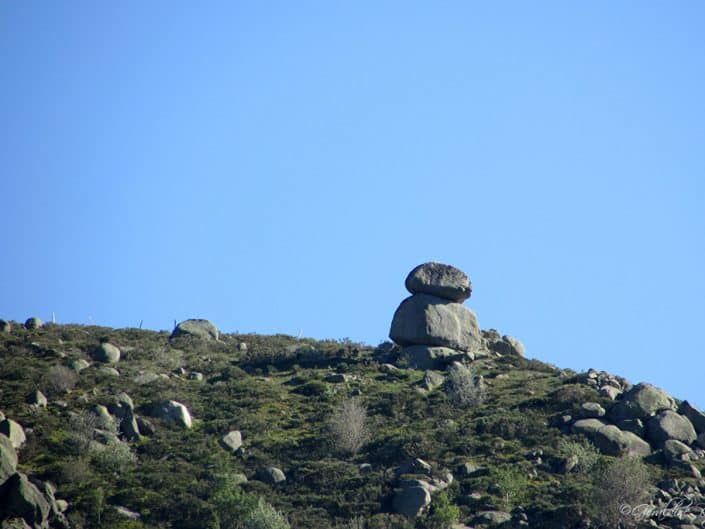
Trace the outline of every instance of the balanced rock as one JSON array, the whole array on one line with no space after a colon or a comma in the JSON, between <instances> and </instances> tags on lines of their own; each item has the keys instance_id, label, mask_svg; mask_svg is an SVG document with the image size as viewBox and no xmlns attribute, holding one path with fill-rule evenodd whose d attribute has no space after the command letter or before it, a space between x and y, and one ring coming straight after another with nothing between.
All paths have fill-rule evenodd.
<instances>
[{"instance_id":1,"label":"balanced rock","mask_svg":"<svg viewBox=\"0 0 705 529\"><path fill-rule=\"evenodd\" d=\"M208 340L218 340L219 336L219 331L213 323L204 319L188 319L178 324L172 333L171 337L188 336L193 336Z\"/></svg>"},{"instance_id":2,"label":"balanced rock","mask_svg":"<svg viewBox=\"0 0 705 529\"><path fill-rule=\"evenodd\" d=\"M652 416L661 411L675 408L675 403L674 399L662 390L650 384L645 383L641 383L634 386L628 391L622 395L622 399L618 401L608 412L608 416L614 423L624 419L642 419Z\"/></svg>"},{"instance_id":3,"label":"balanced rock","mask_svg":"<svg viewBox=\"0 0 705 529\"><path fill-rule=\"evenodd\" d=\"M655 446L660 447L664 445L667 440L671 439L681 441L687 444L691 444L697 437L694 427L686 417L671 410L666 410L649 420L646 426L648 437Z\"/></svg>"},{"instance_id":4,"label":"balanced rock","mask_svg":"<svg viewBox=\"0 0 705 529\"><path fill-rule=\"evenodd\" d=\"M413 294L428 294L457 302L462 302L470 297L472 289L470 280L464 272L452 266L435 262L429 262L418 266L411 271L407 277L405 283L407 290Z\"/></svg>"},{"instance_id":5,"label":"balanced rock","mask_svg":"<svg viewBox=\"0 0 705 529\"><path fill-rule=\"evenodd\" d=\"M113 364L117 363L120 359L121 353L119 348L109 343L102 343L94 350L93 354L93 358L97 361L105 363L109 363Z\"/></svg>"},{"instance_id":6,"label":"balanced rock","mask_svg":"<svg viewBox=\"0 0 705 529\"><path fill-rule=\"evenodd\" d=\"M16 452L9 438L4 435L0 435L0 486L11 476L15 473L18 461Z\"/></svg>"},{"instance_id":7,"label":"balanced rock","mask_svg":"<svg viewBox=\"0 0 705 529\"><path fill-rule=\"evenodd\" d=\"M441 346L462 351L469 351L480 347L480 330L474 313L463 305L441 298L427 294L414 294L403 301L395 312L391 326L390 338L401 346L422 345Z\"/></svg>"},{"instance_id":8,"label":"balanced rock","mask_svg":"<svg viewBox=\"0 0 705 529\"><path fill-rule=\"evenodd\" d=\"M14 421L6 418L0 422L0 434L4 435L8 438L15 449L19 449L26 441L26 435L21 425Z\"/></svg>"},{"instance_id":9,"label":"balanced rock","mask_svg":"<svg viewBox=\"0 0 705 529\"><path fill-rule=\"evenodd\" d=\"M40 328L43 324L42 320L36 317L31 317L26 320L24 325L26 329L27 329L31 330Z\"/></svg>"},{"instance_id":10,"label":"balanced rock","mask_svg":"<svg viewBox=\"0 0 705 529\"><path fill-rule=\"evenodd\" d=\"M165 419L176 423L185 428L190 429L192 425L192 419L188 409L184 404L172 400L168 400L157 404L154 408L154 414L159 418Z\"/></svg>"}]
</instances>

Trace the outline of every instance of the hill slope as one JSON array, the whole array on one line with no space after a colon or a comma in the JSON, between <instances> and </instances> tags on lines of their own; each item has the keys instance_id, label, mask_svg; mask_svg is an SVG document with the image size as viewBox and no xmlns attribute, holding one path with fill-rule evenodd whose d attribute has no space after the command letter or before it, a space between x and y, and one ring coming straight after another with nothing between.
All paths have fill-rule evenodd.
<instances>
[{"instance_id":1,"label":"hill slope","mask_svg":"<svg viewBox=\"0 0 705 529\"><path fill-rule=\"evenodd\" d=\"M288 336L220 335L218 340L141 330L48 324L32 330L13 323L10 331L0 333L0 411L24 428L26 442L17 449L19 476L28 476L39 491L50 481L60 502L46 513L51 527L170 527L182 529L233 527L244 524L259 498L285 515L292 528L390 528L470 526L559 527L610 526L611 503L599 491L614 493L616 462L627 461L622 473L650 472L636 488L652 484L643 497L657 505L682 494L698 499L705 486L699 479L702 452L691 438L687 455L664 453L649 432L638 431L651 442L646 460L618 458L638 446L619 437L631 424L634 431L654 418L617 416L609 410L634 398L627 381L596 372L578 374L517 355L484 348L462 358L471 370L470 378L457 363L427 371L406 367L396 347L386 343L376 348L346 341L299 339ZM344 450L348 439L336 437L330 421L346 402L365 415L364 432L369 434L358 451ZM577 418L601 416L608 409L609 422L624 421L616 438L596 427L575 428ZM13 494L9 479L0 489L0 513L21 528L18 507L7 499ZM158 406L170 400L184 405L193 419L190 428L180 424L178 413L167 416ZM117 346L121 358L114 364L96 361L96 352L102 342ZM675 516L653 520L662 527L681 527ZM35 511L24 520L46 526L46 517ZM672 400L652 411L657 416L664 407L683 410L683 404ZM469 381L469 399L458 393L458 380ZM242 447L234 433L231 448L222 439L231 431L241 432ZM287 479L274 482L271 467L280 469ZM48 406L37 402L37 390L48 397ZM140 435L127 433L133 418ZM417 508L418 516L397 514ZM594 444L571 432L582 431ZM613 392L598 387L613 386Z\"/></svg>"}]
</instances>

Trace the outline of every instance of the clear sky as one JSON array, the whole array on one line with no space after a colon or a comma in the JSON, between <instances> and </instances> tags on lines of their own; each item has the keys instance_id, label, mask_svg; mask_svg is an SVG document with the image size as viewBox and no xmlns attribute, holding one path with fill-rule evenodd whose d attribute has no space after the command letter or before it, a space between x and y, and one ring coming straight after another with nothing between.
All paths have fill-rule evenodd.
<instances>
[{"instance_id":1,"label":"clear sky","mask_svg":"<svg viewBox=\"0 0 705 529\"><path fill-rule=\"evenodd\" d=\"M284 333L319 338L351 338L375 345L386 338L394 309L405 296L404 277L420 262L439 260L463 268L473 280L472 306L483 328L494 327L525 342L528 356L578 370L593 367L656 384L705 408L705 5L702 1L488 2L448 1L307 2L23 1L0 2L0 165L1 185L0 317L22 321L32 315L61 322L171 329L174 320L205 316L225 332Z\"/></svg>"}]
</instances>

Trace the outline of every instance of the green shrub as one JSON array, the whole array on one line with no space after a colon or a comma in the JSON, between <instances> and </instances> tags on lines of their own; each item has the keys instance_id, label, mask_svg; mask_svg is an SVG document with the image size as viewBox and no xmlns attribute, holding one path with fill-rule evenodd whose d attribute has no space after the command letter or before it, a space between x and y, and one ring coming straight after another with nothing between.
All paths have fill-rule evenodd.
<instances>
[{"instance_id":1,"label":"green shrub","mask_svg":"<svg viewBox=\"0 0 705 529\"><path fill-rule=\"evenodd\" d=\"M459 520L461 512L459 507L453 504L450 500L446 491L441 491L433 496L432 504L430 513L426 521L429 529L448 529Z\"/></svg>"},{"instance_id":2,"label":"green shrub","mask_svg":"<svg viewBox=\"0 0 705 529\"><path fill-rule=\"evenodd\" d=\"M600 459L601 455L599 451L588 439L576 439L561 437L558 443L558 454L565 459L574 458L577 462L573 470L576 472L585 474L591 471L593 467L597 464Z\"/></svg>"},{"instance_id":3,"label":"green shrub","mask_svg":"<svg viewBox=\"0 0 705 529\"><path fill-rule=\"evenodd\" d=\"M220 529L235 529L239 527L238 523L247 516L254 510L257 505L257 499L253 496L248 494L243 491L233 475L226 475L218 476L216 483L215 490L211 497L212 502Z\"/></svg>"},{"instance_id":4,"label":"green shrub","mask_svg":"<svg viewBox=\"0 0 705 529\"><path fill-rule=\"evenodd\" d=\"M255 508L247 515L242 523L242 529L289 529L289 524L285 516L270 505L260 498Z\"/></svg>"},{"instance_id":5,"label":"green shrub","mask_svg":"<svg viewBox=\"0 0 705 529\"><path fill-rule=\"evenodd\" d=\"M641 520L639 516L640 512L639 506L646 503L650 495L651 483L652 479L648 467L640 458L627 456L606 461L595 474L592 497L593 516L607 527L635 527Z\"/></svg>"},{"instance_id":6,"label":"green shrub","mask_svg":"<svg viewBox=\"0 0 705 529\"><path fill-rule=\"evenodd\" d=\"M127 467L137 462L137 456L131 450L129 445L120 441L111 441L105 445L93 444L91 450L91 460L97 469L107 472L121 472Z\"/></svg>"}]
</instances>

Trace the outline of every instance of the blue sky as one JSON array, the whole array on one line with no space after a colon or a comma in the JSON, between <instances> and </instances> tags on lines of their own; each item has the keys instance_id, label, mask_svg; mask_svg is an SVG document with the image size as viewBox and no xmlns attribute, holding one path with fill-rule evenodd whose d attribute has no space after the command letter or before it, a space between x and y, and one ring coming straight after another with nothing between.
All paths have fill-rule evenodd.
<instances>
[{"instance_id":1,"label":"blue sky","mask_svg":"<svg viewBox=\"0 0 705 529\"><path fill-rule=\"evenodd\" d=\"M321 338L349 338L375 344L386 338L393 311L406 294L403 284L407 272L422 261L439 260L463 268L473 280L472 306L483 328L494 327L525 342L529 356L578 370L593 367L655 384L704 408L705 244L705 5L701 2L197 2L24 2L0 4L0 164L4 242L0 260L0 317L22 321L32 315L64 322L170 329L174 320L206 316L226 332L283 333Z\"/></svg>"}]
</instances>

